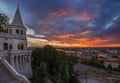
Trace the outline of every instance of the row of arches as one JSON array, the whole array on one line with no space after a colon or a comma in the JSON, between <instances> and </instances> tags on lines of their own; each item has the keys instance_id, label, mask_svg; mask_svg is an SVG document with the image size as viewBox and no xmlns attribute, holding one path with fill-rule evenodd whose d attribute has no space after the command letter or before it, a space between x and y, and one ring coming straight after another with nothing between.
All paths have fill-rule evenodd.
<instances>
[{"instance_id":1,"label":"row of arches","mask_svg":"<svg viewBox=\"0 0 120 83\"><path fill-rule=\"evenodd\" d=\"M14 61L14 66L17 71L23 71L27 70L28 67L29 69L30 56L31 55L16 55L15 57L14 55L13 63Z\"/></svg>"}]
</instances>

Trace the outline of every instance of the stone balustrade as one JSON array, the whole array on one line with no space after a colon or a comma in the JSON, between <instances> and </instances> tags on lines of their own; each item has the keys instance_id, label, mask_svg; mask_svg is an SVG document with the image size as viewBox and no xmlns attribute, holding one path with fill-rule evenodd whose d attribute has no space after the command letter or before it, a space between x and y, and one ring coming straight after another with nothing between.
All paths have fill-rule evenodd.
<instances>
[{"instance_id":1,"label":"stone balustrade","mask_svg":"<svg viewBox=\"0 0 120 83\"><path fill-rule=\"evenodd\" d=\"M0 63L2 63L10 73L11 74L15 77L13 78L15 78L21 82L19 83L30 83L30 81L24 76L16 72L16 71L4 58L3 60L0 56Z\"/></svg>"},{"instance_id":2,"label":"stone balustrade","mask_svg":"<svg viewBox=\"0 0 120 83\"><path fill-rule=\"evenodd\" d=\"M20 73L21 74L27 76L25 77L30 77L32 75L31 64L31 52L33 51L29 50L10 50L6 51L0 51L0 56L5 59L9 62L10 62L10 63L14 69Z\"/></svg>"},{"instance_id":3,"label":"stone balustrade","mask_svg":"<svg viewBox=\"0 0 120 83\"><path fill-rule=\"evenodd\" d=\"M17 38L22 39L26 39L26 36L17 36L13 34L3 33L5 32L0 32L0 37L9 38L14 38L19 39Z\"/></svg>"}]
</instances>

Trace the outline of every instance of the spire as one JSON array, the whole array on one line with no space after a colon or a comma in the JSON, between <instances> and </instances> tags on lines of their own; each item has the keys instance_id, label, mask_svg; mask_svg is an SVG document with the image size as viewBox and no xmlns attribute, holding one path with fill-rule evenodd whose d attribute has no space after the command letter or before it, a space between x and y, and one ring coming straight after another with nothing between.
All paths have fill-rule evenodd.
<instances>
[{"instance_id":1,"label":"spire","mask_svg":"<svg viewBox=\"0 0 120 83\"><path fill-rule=\"evenodd\" d=\"M17 5L16 13L15 14L13 20L11 24L14 25L23 26L24 28L24 26L21 16L19 8L19 5Z\"/></svg>"}]
</instances>

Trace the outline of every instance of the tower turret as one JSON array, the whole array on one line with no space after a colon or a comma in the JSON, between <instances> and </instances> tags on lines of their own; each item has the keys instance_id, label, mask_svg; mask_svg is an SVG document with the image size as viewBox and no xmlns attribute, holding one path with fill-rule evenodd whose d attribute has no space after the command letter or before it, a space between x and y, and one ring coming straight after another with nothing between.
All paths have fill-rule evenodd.
<instances>
[{"instance_id":1,"label":"tower turret","mask_svg":"<svg viewBox=\"0 0 120 83\"><path fill-rule=\"evenodd\" d=\"M25 27L22 20L19 8L19 6L17 6L16 13L15 14L12 22L11 25L21 26L21 27L25 28Z\"/></svg>"}]
</instances>

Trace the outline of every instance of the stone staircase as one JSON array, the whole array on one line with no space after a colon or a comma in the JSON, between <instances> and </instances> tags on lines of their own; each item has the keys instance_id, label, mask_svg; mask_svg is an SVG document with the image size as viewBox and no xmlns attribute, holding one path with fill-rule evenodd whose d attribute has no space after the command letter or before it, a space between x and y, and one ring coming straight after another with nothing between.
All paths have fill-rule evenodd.
<instances>
[{"instance_id":1,"label":"stone staircase","mask_svg":"<svg viewBox=\"0 0 120 83\"><path fill-rule=\"evenodd\" d=\"M6 68L3 64L4 63L0 63L0 83L22 83L20 81L15 78L14 77Z\"/></svg>"},{"instance_id":2,"label":"stone staircase","mask_svg":"<svg viewBox=\"0 0 120 83\"><path fill-rule=\"evenodd\" d=\"M30 81L24 76L18 73L6 60L0 57L0 83L30 83Z\"/></svg>"}]
</instances>

